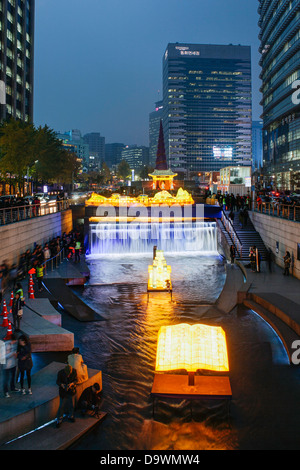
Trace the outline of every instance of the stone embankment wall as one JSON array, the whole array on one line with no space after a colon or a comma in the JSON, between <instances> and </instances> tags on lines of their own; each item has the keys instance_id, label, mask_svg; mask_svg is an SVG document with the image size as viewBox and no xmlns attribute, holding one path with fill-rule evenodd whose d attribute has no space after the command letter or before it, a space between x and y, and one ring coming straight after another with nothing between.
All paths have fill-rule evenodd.
<instances>
[{"instance_id":1,"label":"stone embankment wall","mask_svg":"<svg viewBox=\"0 0 300 470\"><path fill-rule=\"evenodd\" d=\"M73 229L72 212L70 209L65 211L34 218L24 221L18 222L0 227L0 263L5 260L10 264L18 261L19 255L29 249L33 249L35 243L43 245L51 239L57 236L61 236L63 232L68 232Z\"/></svg>"},{"instance_id":2,"label":"stone embankment wall","mask_svg":"<svg viewBox=\"0 0 300 470\"><path fill-rule=\"evenodd\" d=\"M250 218L255 228L259 233L266 246L271 248L276 260L276 264L282 267L284 266L283 257L288 250L292 256L293 264L292 274L300 280L300 260L297 259L298 244L300 244L300 223L286 220L281 218L271 216L264 214L249 211Z\"/></svg>"}]
</instances>

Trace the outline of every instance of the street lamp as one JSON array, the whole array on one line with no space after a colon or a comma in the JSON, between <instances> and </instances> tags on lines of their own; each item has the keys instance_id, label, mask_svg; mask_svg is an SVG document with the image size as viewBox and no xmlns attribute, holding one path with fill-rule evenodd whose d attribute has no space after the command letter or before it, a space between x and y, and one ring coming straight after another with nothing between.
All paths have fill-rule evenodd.
<instances>
[{"instance_id":1,"label":"street lamp","mask_svg":"<svg viewBox=\"0 0 300 470\"><path fill-rule=\"evenodd\" d=\"M27 183L27 190L26 192L28 196L29 180L29 169L31 168L39 162L39 160L35 160L33 164L32 162L32 164L27 166L27 173L26 177ZM33 191L30 192L33 193Z\"/></svg>"}]
</instances>

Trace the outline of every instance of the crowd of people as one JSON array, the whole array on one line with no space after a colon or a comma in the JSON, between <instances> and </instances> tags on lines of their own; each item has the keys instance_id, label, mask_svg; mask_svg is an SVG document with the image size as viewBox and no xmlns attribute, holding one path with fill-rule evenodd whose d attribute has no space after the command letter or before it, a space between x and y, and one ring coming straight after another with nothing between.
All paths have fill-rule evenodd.
<instances>
[{"instance_id":1,"label":"crowd of people","mask_svg":"<svg viewBox=\"0 0 300 470\"><path fill-rule=\"evenodd\" d=\"M248 196L230 194L226 193L225 195L219 194L217 195L217 199L220 205L221 206L222 206L224 210L228 211L237 212L244 209L244 208L249 209L251 208L251 199L249 195L246 195Z\"/></svg>"},{"instance_id":2,"label":"crowd of people","mask_svg":"<svg viewBox=\"0 0 300 470\"><path fill-rule=\"evenodd\" d=\"M40 198L36 197L31 198L18 196L19 197L0 197L0 208L2 216L0 219L2 224L4 223L3 216L3 212L4 210L5 224L10 223L20 219L25 219L29 217L34 217L40 215L40 210L41 202Z\"/></svg>"},{"instance_id":3,"label":"crowd of people","mask_svg":"<svg viewBox=\"0 0 300 470\"><path fill-rule=\"evenodd\" d=\"M63 250L65 256L69 258L76 255L77 261L82 241L82 231L74 230L59 237L54 238L43 245L35 245L34 249L21 254L17 263L9 267L6 261L2 262L0 269L1 300L4 293L13 291L13 298L11 309L13 330L9 336L0 341L0 362L3 372L3 392L5 398L10 398L12 394L26 395L24 394L32 394L31 382L32 384L31 372L33 365L31 342L28 337L20 331L20 324L22 317L25 300L21 281L25 279L29 271L33 268L37 279L39 282L39 268L46 265L44 264ZM76 387L88 380L88 370L78 348L74 348L67 357L65 366L58 372L56 382L60 399L59 407L57 412L56 427L60 426L64 417L71 421L75 421L74 410L78 408L83 416L88 412L98 417L101 398L100 386L97 382L84 389L75 404ZM24 388L27 383L27 392Z\"/></svg>"},{"instance_id":4,"label":"crowd of people","mask_svg":"<svg viewBox=\"0 0 300 470\"><path fill-rule=\"evenodd\" d=\"M78 385L88 380L88 372L78 348L74 348L68 356L66 364L57 374L56 382L60 399L59 405L56 418L56 427L60 427L63 420L64 416L71 422L75 421L74 413L75 409L79 410L82 416L89 412L98 418L101 399L101 391L99 383L96 382L83 390L76 404L75 401L76 390ZM31 381L31 372L33 365L31 345L29 338L23 334L18 337L13 333L8 340L4 342L5 352L5 361L3 361L3 390L5 398L10 398L12 393L26 394L25 385L25 375L27 384L27 393L32 396ZM20 382L20 388L16 385Z\"/></svg>"},{"instance_id":5,"label":"crowd of people","mask_svg":"<svg viewBox=\"0 0 300 470\"><path fill-rule=\"evenodd\" d=\"M36 278L39 285L39 290L41 287L41 276L39 275L42 268L46 266L47 261L53 258L53 259L63 250L64 257L72 258L76 256L76 261L80 261L80 253L83 249L83 238L81 230L78 229L53 238L43 246L37 243L32 250L28 249L20 255L18 261L9 265L5 259L0 265L0 303L6 290L14 290L18 282L20 282L26 278L30 270L33 269L36 271Z\"/></svg>"},{"instance_id":6,"label":"crowd of people","mask_svg":"<svg viewBox=\"0 0 300 470\"><path fill-rule=\"evenodd\" d=\"M44 199L37 195L29 196L6 196L0 196L0 224L6 224L15 222L19 220L24 220L28 218L34 217L45 214L45 209L43 212L41 209L41 205L45 202L52 202ZM59 193L56 197L56 206L58 211L63 209L66 206L62 203L67 199L64 194ZM52 211L52 204L51 209ZM55 202L54 205L55 208Z\"/></svg>"},{"instance_id":7,"label":"crowd of people","mask_svg":"<svg viewBox=\"0 0 300 470\"><path fill-rule=\"evenodd\" d=\"M251 201L250 196L243 196L231 194L227 194L223 195L219 194L217 198L220 205L224 210L229 212L229 218L233 225L235 218L235 212L238 212L238 216L239 222L241 229L244 229L247 225L249 217L248 212L251 206Z\"/></svg>"}]
</instances>

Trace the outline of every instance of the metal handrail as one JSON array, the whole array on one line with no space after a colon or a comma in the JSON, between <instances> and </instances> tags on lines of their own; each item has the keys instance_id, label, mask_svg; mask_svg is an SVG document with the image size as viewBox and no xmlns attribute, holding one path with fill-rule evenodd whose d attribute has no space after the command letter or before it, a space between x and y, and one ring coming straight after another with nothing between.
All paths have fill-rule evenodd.
<instances>
[{"instance_id":1,"label":"metal handrail","mask_svg":"<svg viewBox=\"0 0 300 470\"><path fill-rule=\"evenodd\" d=\"M55 268L57 268L57 259L59 256L59 263L63 262L62 261L63 253L65 248L63 247L54 257L50 258L42 263L42 266L45 265L45 272L47 272L47 264L50 263L51 263L51 271L55 270L54 269L54 259L55 261Z\"/></svg>"},{"instance_id":2,"label":"metal handrail","mask_svg":"<svg viewBox=\"0 0 300 470\"><path fill-rule=\"evenodd\" d=\"M243 247L243 245L231 221L227 216L227 215L224 210L221 206L222 214L221 221L225 229L229 235L231 240L235 247L240 257L242 257ZM224 221L225 218L225 223Z\"/></svg>"},{"instance_id":3,"label":"metal handrail","mask_svg":"<svg viewBox=\"0 0 300 470\"><path fill-rule=\"evenodd\" d=\"M260 213L275 217L283 218L292 221L296 222L300 222L300 205L286 204L275 204L271 202L262 202L260 203L256 201L253 210Z\"/></svg>"},{"instance_id":4,"label":"metal handrail","mask_svg":"<svg viewBox=\"0 0 300 470\"><path fill-rule=\"evenodd\" d=\"M24 206L14 206L14 205L3 208L0 208L0 225L5 225L38 217L58 212L61 212L69 208L70 203L69 200L63 200L61 201L53 201L43 204L32 204Z\"/></svg>"}]
</instances>

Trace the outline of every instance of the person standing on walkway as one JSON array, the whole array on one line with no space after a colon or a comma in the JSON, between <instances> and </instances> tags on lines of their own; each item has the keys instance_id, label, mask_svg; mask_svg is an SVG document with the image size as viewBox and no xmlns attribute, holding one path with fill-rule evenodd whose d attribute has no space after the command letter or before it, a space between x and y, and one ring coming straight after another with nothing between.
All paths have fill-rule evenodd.
<instances>
[{"instance_id":1,"label":"person standing on walkway","mask_svg":"<svg viewBox=\"0 0 300 470\"><path fill-rule=\"evenodd\" d=\"M25 374L26 372L26 376L28 388L28 393L32 395L31 384L31 370L33 365L31 353L31 344L28 337L24 335L20 335L18 342L17 354L18 362L18 369L20 373L20 382L22 394L25 394L24 382Z\"/></svg>"},{"instance_id":2,"label":"person standing on walkway","mask_svg":"<svg viewBox=\"0 0 300 470\"><path fill-rule=\"evenodd\" d=\"M261 256L259 251L257 247L254 246L256 259L256 271L259 273L261 269L260 267L261 263Z\"/></svg>"},{"instance_id":3,"label":"person standing on walkway","mask_svg":"<svg viewBox=\"0 0 300 470\"><path fill-rule=\"evenodd\" d=\"M252 272L256 272L256 256L254 247L251 247L249 256L251 265L251 270Z\"/></svg>"},{"instance_id":4,"label":"person standing on walkway","mask_svg":"<svg viewBox=\"0 0 300 470\"><path fill-rule=\"evenodd\" d=\"M59 387L59 392L60 402L57 414L56 423L56 427L60 426L62 421L64 412L67 412L68 419L72 422L75 422L74 413L74 397L76 393L77 378L77 374L76 369L73 369L71 365L66 365L64 369L60 370L57 375L56 383Z\"/></svg>"},{"instance_id":5,"label":"person standing on walkway","mask_svg":"<svg viewBox=\"0 0 300 470\"><path fill-rule=\"evenodd\" d=\"M13 323L15 331L20 331L20 322L22 318L23 312L23 301L21 300L20 291L17 291L14 296L13 300L12 309Z\"/></svg>"},{"instance_id":6,"label":"person standing on walkway","mask_svg":"<svg viewBox=\"0 0 300 470\"><path fill-rule=\"evenodd\" d=\"M44 264L43 266L40 262L36 267L36 276L38 283L38 288L40 292L43 290L42 281L43 283L44 269Z\"/></svg>"},{"instance_id":7,"label":"person standing on walkway","mask_svg":"<svg viewBox=\"0 0 300 470\"><path fill-rule=\"evenodd\" d=\"M80 262L80 255L81 243L78 239L75 244L75 263L78 262Z\"/></svg>"},{"instance_id":8,"label":"person standing on walkway","mask_svg":"<svg viewBox=\"0 0 300 470\"><path fill-rule=\"evenodd\" d=\"M289 276L289 271L291 263L291 257L289 251L286 251L286 253L284 257L284 270L283 275L285 275Z\"/></svg>"},{"instance_id":9,"label":"person standing on walkway","mask_svg":"<svg viewBox=\"0 0 300 470\"><path fill-rule=\"evenodd\" d=\"M9 384L10 386L10 391L20 391L16 388L15 381L16 377L17 359L17 341L14 333L9 340L5 341L5 364L3 364L3 374L4 372L3 381L3 389L5 397L8 398L10 397L9 392Z\"/></svg>"},{"instance_id":10,"label":"person standing on walkway","mask_svg":"<svg viewBox=\"0 0 300 470\"><path fill-rule=\"evenodd\" d=\"M45 269L47 269L47 262L51 257L51 252L49 248L48 243L46 243L44 248L43 250L45 265Z\"/></svg>"},{"instance_id":11,"label":"person standing on walkway","mask_svg":"<svg viewBox=\"0 0 300 470\"><path fill-rule=\"evenodd\" d=\"M232 264L234 264L235 258L235 249L234 245L231 245L230 250L231 265Z\"/></svg>"}]
</instances>

